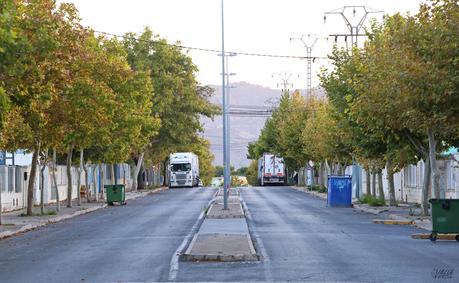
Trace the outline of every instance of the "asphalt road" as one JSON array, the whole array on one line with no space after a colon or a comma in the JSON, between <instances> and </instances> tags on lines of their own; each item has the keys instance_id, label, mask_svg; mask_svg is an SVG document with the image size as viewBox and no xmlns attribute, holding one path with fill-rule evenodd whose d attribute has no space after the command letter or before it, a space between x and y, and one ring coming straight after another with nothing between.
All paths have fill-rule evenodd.
<instances>
[{"instance_id":1,"label":"asphalt road","mask_svg":"<svg viewBox=\"0 0 459 283\"><path fill-rule=\"evenodd\" d=\"M459 244L455 242L442 242L432 243L427 240L414 240L409 237L413 232L424 232L409 226L376 225L372 223L373 216L346 208L327 208L325 201L286 187L246 188L241 190L251 216L250 226L254 235L258 237L257 248L266 257L262 262L242 263L198 263L180 262L175 279L179 281L335 281L362 282L445 282L431 277L435 270L454 270L450 282L459 282ZM126 206L109 208L30 232L20 236L0 241L0 282L47 282L168 281L170 274L171 258L190 231L215 190L207 189L174 189L133 201Z\"/></svg>"},{"instance_id":2,"label":"asphalt road","mask_svg":"<svg viewBox=\"0 0 459 283\"><path fill-rule=\"evenodd\" d=\"M171 259L176 250L190 231L195 222L214 194L214 189L172 189L131 201L125 206L110 207L26 233L21 236L0 240L0 283L15 282L25 283L30 282L79 282L164 281L168 280Z\"/></svg>"},{"instance_id":3,"label":"asphalt road","mask_svg":"<svg viewBox=\"0 0 459 283\"><path fill-rule=\"evenodd\" d=\"M459 282L459 243L453 241L432 243L427 240L415 240L410 238L411 233L426 232L410 226L380 225L372 223L373 215L357 212L350 208L326 208L326 201L286 187L273 187L271 188L252 188L242 189L242 197L246 203L253 220L251 224L261 241L261 245L267 258L259 263L181 263L178 280L187 281L334 281L359 282L445 282L433 278L432 274L437 270L446 270L446 274L453 269L453 278L446 282Z\"/></svg>"}]
</instances>

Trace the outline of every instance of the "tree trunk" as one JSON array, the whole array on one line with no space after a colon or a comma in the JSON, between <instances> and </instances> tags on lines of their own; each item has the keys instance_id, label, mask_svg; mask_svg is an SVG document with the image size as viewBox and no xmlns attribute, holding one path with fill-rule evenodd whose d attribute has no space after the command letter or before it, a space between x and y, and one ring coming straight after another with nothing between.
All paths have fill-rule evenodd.
<instances>
[{"instance_id":1,"label":"tree trunk","mask_svg":"<svg viewBox=\"0 0 459 283\"><path fill-rule=\"evenodd\" d=\"M118 176L115 176L115 167L113 163L111 165L110 163L111 179L111 184L113 185L117 184L117 179L116 177Z\"/></svg>"},{"instance_id":2,"label":"tree trunk","mask_svg":"<svg viewBox=\"0 0 459 283\"><path fill-rule=\"evenodd\" d=\"M366 177L366 195L370 196L371 194L371 176L370 169L368 166L366 169L365 167Z\"/></svg>"},{"instance_id":3,"label":"tree trunk","mask_svg":"<svg viewBox=\"0 0 459 283\"><path fill-rule=\"evenodd\" d=\"M80 157L78 170L77 189L77 200L78 206L81 206L81 175L83 170L84 158L84 149L82 148L80 148Z\"/></svg>"},{"instance_id":4,"label":"tree trunk","mask_svg":"<svg viewBox=\"0 0 459 283\"><path fill-rule=\"evenodd\" d=\"M436 160L436 146L437 142L434 135L433 131L430 127L428 131L429 147L429 154L431 170L432 184L432 188L433 194L437 199L441 198L445 198L445 194L444 190L440 190L440 184L439 186L440 179L440 175L438 171L438 168Z\"/></svg>"},{"instance_id":5,"label":"tree trunk","mask_svg":"<svg viewBox=\"0 0 459 283\"><path fill-rule=\"evenodd\" d=\"M424 174L422 191L421 200L421 213L424 217L429 215L429 206L428 202L429 196L429 190L431 182L431 172L430 159L428 156L425 158L424 165Z\"/></svg>"},{"instance_id":6,"label":"tree trunk","mask_svg":"<svg viewBox=\"0 0 459 283\"><path fill-rule=\"evenodd\" d=\"M387 177L389 189L389 205L391 206L395 206L396 204L395 188L394 175L392 162L393 161L389 160L387 162Z\"/></svg>"},{"instance_id":7,"label":"tree trunk","mask_svg":"<svg viewBox=\"0 0 459 283\"><path fill-rule=\"evenodd\" d=\"M40 151L40 143L38 143L34 149L33 155L32 158L31 171L30 173L28 186L27 193L27 215L32 217L33 213L33 197L37 167L38 156Z\"/></svg>"},{"instance_id":8,"label":"tree trunk","mask_svg":"<svg viewBox=\"0 0 459 283\"><path fill-rule=\"evenodd\" d=\"M84 170L85 178L85 190L86 200L89 204L90 200L90 192L89 177L87 165L88 164L84 163L83 170Z\"/></svg>"},{"instance_id":9,"label":"tree trunk","mask_svg":"<svg viewBox=\"0 0 459 283\"><path fill-rule=\"evenodd\" d=\"M138 179L141 167L142 167L144 156L145 152L142 152L139 157L136 165L135 168L133 179L132 189L133 191L137 191L138 187Z\"/></svg>"},{"instance_id":10,"label":"tree trunk","mask_svg":"<svg viewBox=\"0 0 459 283\"><path fill-rule=\"evenodd\" d=\"M95 200L97 203L98 199L98 195L97 178L97 173L96 175L98 165L94 164L93 167L93 182L94 192Z\"/></svg>"},{"instance_id":11,"label":"tree trunk","mask_svg":"<svg viewBox=\"0 0 459 283\"><path fill-rule=\"evenodd\" d=\"M72 190L73 192L72 183L72 176L71 172L73 148L73 146L70 146L67 153L66 169L67 173L67 207L71 208L72 206Z\"/></svg>"},{"instance_id":12,"label":"tree trunk","mask_svg":"<svg viewBox=\"0 0 459 283\"><path fill-rule=\"evenodd\" d=\"M57 184L56 174L57 168L57 155L55 147L53 150L53 159L52 163L53 163L52 173L53 185L55 190L56 196L56 210L59 211L60 211L60 199L59 190Z\"/></svg>"},{"instance_id":13,"label":"tree trunk","mask_svg":"<svg viewBox=\"0 0 459 283\"><path fill-rule=\"evenodd\" d=\"M321 188L323 185L323 165L321 161L319 164L318 174L319 172L318 182L318 184Z\"/></svg>"},{"instance_id":14,"label":"tree trunk","mask_svg":"<svg viewBox=\"0 0 459 283\"><path fill-rule=\"evenodd\" d=\"M371 171L372 177L372 184L371 189L372 187L371 195L374 197L376 197L376 173L374 168L373 167Z\"/></svg>"},{"instance_id":15,"label":"tree trunk","mask_svg":"<svg viewBox=\"0 0 459 283\"><path fill-rule=\"evenodd\" d=\"M325 169L324 179L325 187L328 188L328 175L330 175L331 171L330 172L330 167L327 160L326 159L324 164L325 166L324 170Z\"/></svg>"},{"instance_id":16,"label":"tree trunk","mask_svg":"<svg viewBox=\"0 0 459 283\"><path fill-rule=\"evenodd\" d=\"M103 170L107 167L105 165L99 164L98 166L100 169L100 174L101 178L100 176L101 182L101 198L103 201L104 197L104 193L105 187L104 189L105 183L105 170Z\"/></svg>"},{"instance_id":17,"label":"tree trunk","mask_svg":"<svg viewBox=\"0 0 459 283\"><path fill-rule=\"evenodd\" d=\"M385 200L384 190L383 187L383 183L382 170L379 170L377 174L378 176L378 194L380 199Z\"/></svg>"},{"instance_id":18,"label":"tree trunk","mask_svg":"<svg viewBox=\"0 0 459 283\"><path fill-rule=\"evenodd\" d=\"M40 211L42 215L45 213L44 208L44 172L46 168L46 165L48 152L46 149L45 156L43 156L43 160L41 161L40 176L40 181L39 185L40 193Z\"/></svg>"}]
</instances>

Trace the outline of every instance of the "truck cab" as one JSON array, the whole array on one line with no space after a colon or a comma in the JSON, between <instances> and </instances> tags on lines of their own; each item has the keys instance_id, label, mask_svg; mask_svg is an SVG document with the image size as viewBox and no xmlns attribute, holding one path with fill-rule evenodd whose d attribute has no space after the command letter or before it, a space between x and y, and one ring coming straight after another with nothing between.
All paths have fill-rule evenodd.
<instances>
[{"instance_id":1,"label":"truck cab","mask_svg":"<svg viewBox=\"0 0 459 283\"><path fill-rule=\"evenodd\" d=\"M194 153L188 152L182 153L174 153L170 155L169 162L169 187L193 187L199 185L199 164L198 157Z\"/></svg>"}]
</instances>

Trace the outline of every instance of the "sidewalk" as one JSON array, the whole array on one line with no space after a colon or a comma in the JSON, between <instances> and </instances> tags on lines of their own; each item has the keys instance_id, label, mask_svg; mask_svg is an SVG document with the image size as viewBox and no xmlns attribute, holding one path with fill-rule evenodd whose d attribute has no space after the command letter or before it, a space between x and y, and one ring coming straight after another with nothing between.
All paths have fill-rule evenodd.
<instances>
[{"instance_id":1,"label":"sidewalk","mask_svg":"<svg viewBox=\"0 0 459 283\"><path fill-rule=\"evenodd\" d=\"M2 225L0 225L0 239L12 236L32 230L49 224L59 222L63 220L71 218L105 208L107 205L103 200L87 203L86 199L82 199L82 203L79 207L76 200L73 200L73 208L68 208L65 201L61 202L60 212L56 212L56 204L45 205L45 215L38 215L40 212L40 207L34 207L33 212L35 216L20 216L26 213L26 209L24 209L8 212L2 214ZM126 192L126 201L135 199L167 189L168 188L164 187L152 190L145 190L134 192Z\"/></svg>"},{"instance_id":2,"label":"sidewalk","mask_svg":"<svg viewBox=\"0 0 459 283\"><path fill-rule=\"evenodd\" d=\"M420 209L417 205L413 204L400 204L395 207L386 206L380 207L373 207L366 204L360 204L357 199L353 199L353 209L367 213L370 213L378 216L379 219L387 219L401 221L412 221L414 226L426 230L431 231L432 227L431 218L429 217L424 217L420 216ZM306 187L292 187L295 189L323 199L327 199L327 194L317 192L308 190Z\"/></svg>"}]
</instances>

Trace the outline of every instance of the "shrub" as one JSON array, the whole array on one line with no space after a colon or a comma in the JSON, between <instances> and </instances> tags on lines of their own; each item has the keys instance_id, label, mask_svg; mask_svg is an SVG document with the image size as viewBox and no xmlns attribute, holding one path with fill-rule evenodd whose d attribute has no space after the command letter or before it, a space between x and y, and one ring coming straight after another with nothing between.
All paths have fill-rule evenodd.
<instances>
[{"instance_id":1,"label":"shrub","mask_svg":"<svg viewBox=\"0 0 459 283\"><path fill-rule=\"evenodd\" d=\"M315 191L321 193L327 193L328 190L322 185L323 186L316 184L312 185L309 185L307 186L308 190Z\"/></svg>"},{"instance_id":2,"label":"shrub","mask_svg":"<svg viewBox=\"0 0 459 283\"><path fill-rule=\"evenodd\" d=\"M385 200L377 197L372 197L374 196L364 194L364 195L359 198L361 199L359 199L361 203L365 203L369 205L370 206L382 206L386 205Z\"/></svg>"}]
</instances>

